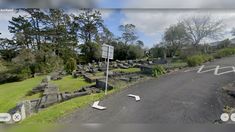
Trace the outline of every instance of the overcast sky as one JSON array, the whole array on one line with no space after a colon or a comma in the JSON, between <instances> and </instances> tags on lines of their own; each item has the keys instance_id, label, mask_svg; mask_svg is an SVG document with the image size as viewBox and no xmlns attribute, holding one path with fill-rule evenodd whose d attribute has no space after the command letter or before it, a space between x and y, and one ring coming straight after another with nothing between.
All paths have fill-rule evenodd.
<instances>
[{"instance_id":1,"label":"overcast sky","mask_svg":"<svg viewBox=\"0 0 235 132\"><path fill-rule=\"evenodd\" d=\"M215 19L223 19L225 26L225 31L224 29L225 36L220 39L230 38L232 37L230 33L231 29L235 26L235 9L228 9L235 5L235 0L225 0L221 1L217 0L171 0L95 0L98 1L98 7L103 7L102 9L98 8L101 12L106 25L116 36L120 36L120 33L118 29L119 25L124 24L130 23L136 25L137 30L140 40L143 40L146 46L150 47L162 41L162 37L165 29L171 25L176 23L180 20L191 16L206 15L211 15ZM8 28L9 23L7 22L14 16L18 16L17 12L7 10L9 11L0 10L0 33L2 33L1 37L6 37L10 38L12 35L9 33ZM104 7L109 8L104 10ZM113 7L115 9L109 9ZM193 7L195 9L189 9ZM210 9L212 8L218 8L216 9ZM119 1L117 2L113 1Z\"/></svg>"}]
</instances>

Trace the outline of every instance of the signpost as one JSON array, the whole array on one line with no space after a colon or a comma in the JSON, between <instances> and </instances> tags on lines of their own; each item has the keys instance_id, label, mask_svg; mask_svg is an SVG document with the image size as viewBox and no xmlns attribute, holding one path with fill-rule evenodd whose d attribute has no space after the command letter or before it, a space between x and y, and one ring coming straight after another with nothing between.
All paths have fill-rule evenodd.
<instances>
[{"instance_id":1,"label":"signpost","mask_svg":"<svg viewBox=\"0 0 235 132\"><path fill-rule=\"evenodd\" d=\"M105 91L105 95L107 95L107 91L108 81L109 65L109 59L113 59L114 47L109 45L104 44L103 46L102 44L102 58L103 58L107 59L107 63L106 74L106 78Z\"/></svg>"}]
</instances>

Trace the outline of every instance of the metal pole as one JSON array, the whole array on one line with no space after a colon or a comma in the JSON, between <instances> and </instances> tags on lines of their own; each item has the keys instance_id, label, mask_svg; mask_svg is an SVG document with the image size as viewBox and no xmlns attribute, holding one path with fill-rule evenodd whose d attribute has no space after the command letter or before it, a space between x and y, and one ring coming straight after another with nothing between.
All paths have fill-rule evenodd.
<instances>
[{"instance_id":1,"label":"metal pole","mask_svg":"<svg viewBox=\"0 0 235 132\"><path fill-rule=\"evenodd\" d=\"M105 95L107 95L108 79L109 65L109 52L110 46L108 46L107 58L107 62L106 75L106 80L105 91Z\"/></svg>"}]
</instances>

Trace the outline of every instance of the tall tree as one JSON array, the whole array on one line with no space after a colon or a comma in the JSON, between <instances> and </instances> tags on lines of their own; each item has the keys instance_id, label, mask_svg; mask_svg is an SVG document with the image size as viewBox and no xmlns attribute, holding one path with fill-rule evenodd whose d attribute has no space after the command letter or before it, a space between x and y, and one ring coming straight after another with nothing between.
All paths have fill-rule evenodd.
<instances>
[{"instance_id":1,"label":"tall tree","mask_svg":"<svg viewBox=\"0 0 235 132\"><path fill-rule=\"evenodd\" d=\"M61 57L65 60L66 60L72 56L73 54L74 56L75 51L78 41L77 42L76 32L74 28L74 24L69 15L64 12L64 10L60 9L50 9L48 14L48 18L46 26L44 30L46 31L44 31L47 35L47 40L51 43L51 47L55 54Z\"/></svg>"},{"instance_id":2,"label":"tall tree","mask_svg":"<svg viewBox=\"0 0 235 132\"><path fill-rule=\"evenodd\" d=\"M111 31L110 32L108 28L104 27L104 28L103 32L99 33L99 40L98 41L102 44L111 44L113 40L114 42L115 40L114 35Z\"/></svg>"},{"instance_id":3,"label":"tall tree","mask_svg":"<svg viewBox=\"0 0 235 132\"><path fill-rule=\"evenodd\" d=\"M32 40L31 35L32 27L31 23L27 20L28 19L24 17L20 15L17 17L12 17L12 20L8 22L11 24L8 26L9 31L14 34L14 37L17 44L22 48L30 48L32 45Z\"/></svg>"},{"instance_id":4,"label":"tall tree","mask_svg":"<svg viewBox=\"0 0 235 132\"><path fill-rule=\"evenodd\" d=\"M90 10L86 10L77 16L73 16L76 24L79 29L79 33L78 33L80 38L84 41L84 43L92 42L96 36L97 34L98 36L99 31L103 30L104 26L102 16L101 18L101 13L99 11L95 11L88 9Z\"/></svg>"},{"instance_id":5,"label":"tall tree","mask_svg":"<svg viewBox=\"0 0 235 132\"><path fill-rule=\"evenodd\" d=\"M222 20L213 20L211 16L194 16L183 20L182 22L185 27L185 28L187 35L188 39L191 41L192 45L197 46L203 39L208 38L216 39L222 35L221 32L223 28L223 25Z\"/></svg>"},{"instance_id":6,"label":"tall tree","mask_svg":"<svg viewBox=\"0 0 235 132\"><path fill-rule=\"evenodd\" d=\"M19 9L19 11L23 11L27 13L28 15L28 21L31 23L32 27L31 35L34 40L33 42L34 42L38 49L40 49L42 41L42 39L43 39L48 35L43 34L44 23L45 24L46 24L48 19L48 17L45 13L45 10L34 8L23 8Z\"/></svg>"},{"instance_id":7,"label":"tall tree","mask_svg":"<svg viewBox=\"0 0 235 132\"><path fill-rule=\"evenodd\" d=\"M142 48L143 46L144 48L144 42L140 40L137 40L136 43L136 45Z\"/></svg>"},{"instance_id":8,"label":"tall tree","mask_svg":"<svg viewBox=\"0 0 235 132\"><path fill-rule=\"evenodd\" d=\"M182 46L188 42L187 40L187 36L185 28L183 24L181 23L177 23L179 24L173 25L168 28L167 29L164 34L164 38L166 46L170 53L170 56L174 56L177 50L179 50Z\"/></svg>"},{"instance_id":9,"label":"tall tree","mask_svg":"<svg viewBox=\"0 0 235 132\"><path fill-rule=\"evenodd\" d=\"M121 39L124 41L124 44L131 44L138 39L138 37L136 31L136 26L132 24L127 24L125 25L120 25L119 28L122 33Z\"/></svg>"}]
</instances>

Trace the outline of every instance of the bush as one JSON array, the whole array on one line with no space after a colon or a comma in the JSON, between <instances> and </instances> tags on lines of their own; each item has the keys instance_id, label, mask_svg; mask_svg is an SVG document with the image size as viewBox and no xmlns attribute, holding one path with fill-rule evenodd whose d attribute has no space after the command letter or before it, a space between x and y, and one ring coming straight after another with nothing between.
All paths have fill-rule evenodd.
<instances>
[{"instance_id":1,"label":"bush","mask_svg":"<svg viewBox=\"0 0 235 132\"><path fill-rule=\"evenodd\" d=\"M4 63L0 58L0 73L1 73L7 70L7 68L4 64Z\"/></svg>"},{"instance_id":2,"label":"bush","mask_svg":"<svg viewBox=\"0 0 235 132\"><path fill-rule=\"evenodd\" d=\"M35 57L36 61L35 63L31 65L31 70L32 68L33 73L51 73L51 72L60 70L64 68L64 62L61 58L61 57L58 56L51 52L50 52L39 51L35 53L36 55Z\"/></svg>"},{"instance_id":3,"label":"bush","mask_svg":"<svg viewBox=\"0 0 235 132\"><path fill-rule=\"evenodd\" d=\"M213 56L209 55L194 55L192 56L191 56L187 58L187 62L188 66L195 66L200 65L205 62L210 61L212 61L214 59Z\"/></svg>"},{"instance_id":4,"label":"bush","mask_svg":"<svg viewBox=\"0 0 235 132\"><path fill-rule=\"evenodd\" d=\"M233 55L235 54L235 48L225 48L223 49L222 49L216 52L214 56L216 58L220 58Z\"/></svg>"},{"instance_id":5,"label":"bush","mask_svg":"<svg viewBox=\"0 0 235 132\"><path fill-rule=\"evenodd\" d=\"M17 67L16 65L15 69L12 69L4 72L0 74L0 82L1 84L6 83L21 81L29 78L32 77L32 72L30 68L26 66L27 67Z\"/></svg>"},{"instance_id":6,"label":"bush","mask_svg":"<svg viewBox=\"0 0 235 132\"><path fill-rule=\"evenodd\" d=\"M166 73L166 70L162 67L164 66L157 65L153 67L152 71L152 75L153 77L157 77Z\"/></svg>"},{"instance_id":7,"label":"bush","mask_svg":"<svg viewBox=\"0 0 235 132\"><path fill-rule=\"evenodd\" d=\"M75 59L74 58L70 58L67 62L65 66L66 73L67 72L71 74L73 71L74 70L76 70L77 64Z\"/></svg>"},{"instance_id":8,"label":"bush","mask_svg":"<svg viewBox=\"0 0 235 132\"><path fill-rule=\"evenodd\" d=\"M17 75L19 79L19 81L27 79L31 77L32 77L32 73L31 69L27 66L26 67L22 67L18 72Z\"/></svg>"},{"instance_id":9,"label":"bush","mask_svg":"<svg viewBox=\"0 0 235 132\"><path fill-rule=\"evenodd\" d=\"M1 73L0 76L0 84L12 82L20 81L21 80L19 76L16 75L18 74L6 73Z\"/></svg>"}]
</instances>

